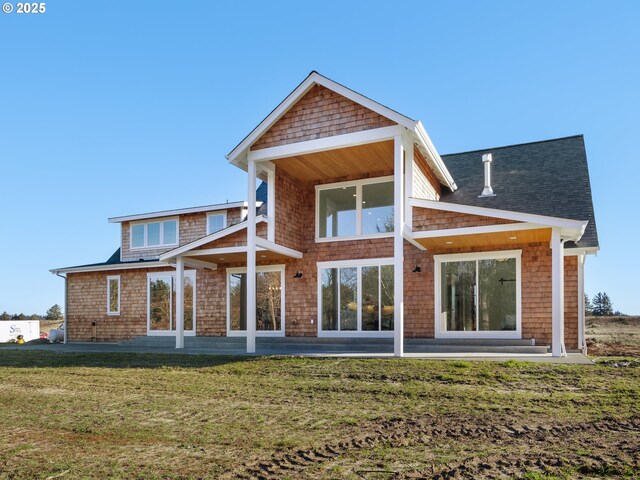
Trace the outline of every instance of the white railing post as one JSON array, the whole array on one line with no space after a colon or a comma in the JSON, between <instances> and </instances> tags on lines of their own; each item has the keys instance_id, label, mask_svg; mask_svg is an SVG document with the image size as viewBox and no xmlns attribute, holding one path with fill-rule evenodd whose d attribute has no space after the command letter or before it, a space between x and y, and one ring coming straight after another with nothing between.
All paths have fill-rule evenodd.
<instances>
[{"instance_id":1,"label":"white railing post","mask_svg":"<svg viewBox=\"0 0 640 480\"><path fill-rule=\"evenodd\" d=\"M256 337L256 165L254 160L248 159L248 203L247 226L247 255L246 284L247 288L246 301L246 343L247 353L255 353L256 347L255 343Z\"/></svg>"},{"instance_id":2,"label":"white railing post","mask_svg":"<svg viewBox=\"0 0 640 480\"><path fill-rule=\"evenodd\" d=\"M403 175L404 151L403 141L401 135L394 136L394 356L401 357L404 353L404 311L403 304L404 286L403 278L404 272L403 263L403 255L404 241L403 237L404 219L404 179Z\"/></svg>"},{"instance_id":3,"label":"white railing post","mask_svg":"<svg viewBox=\"0 0 640 480\"><path fill-rule=\"evenodd\" d=\"M176 312L175 316L176 326L176 348L179 349L184 348L184 260L182 256L178 256L176 259L176 280L175 284L176 292Z\"/></svg>"}]
</instances>

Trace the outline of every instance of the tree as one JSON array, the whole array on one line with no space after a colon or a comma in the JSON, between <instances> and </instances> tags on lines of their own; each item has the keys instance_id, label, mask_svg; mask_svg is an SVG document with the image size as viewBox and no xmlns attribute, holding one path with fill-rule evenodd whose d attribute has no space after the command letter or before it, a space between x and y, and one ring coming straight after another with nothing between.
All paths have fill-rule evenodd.
<instances>
[{"instance_id":1,"label":"tree","mask_svg":"<svg viewBox=\"0 0 640 480\"><path fill-rule=\"evenodd\" d=\"M593 315L593 306L587 293L585 293L584 296L585 313L588 317L589 316Z\"/></svg>"},{"instance_id":2,"label":"tree","mask_svg":"<svg viewBox=\"0 0 640 480\"><path fill-rule=\"evenodd\" d=\"M46 315L46 319L49 320L59 320L63 318L62 310L60 306L57 304L55 304L47 310Z\"/></svg>"},{"instance_id":3,"label":"tree","mask_svg":"<svg viewBox=\"0 0 640 480\"><path fill-rule=\"evenodd\" d=\"M613 314L613 308L612 303L608 295L604 292L598 292L594 298L593 303L593 315L598 316L608 316Z\"/></svg>"},{"instance_id":4,"label":"tree","mask_svg":"<svg viewBox=\"0 0 640 480\"><path fill-rule=\"evenodd\" d=\"M1 314L0 315L0 320L9 320L11 319L11 315L7 312L5 311Z\"/></svg>"}]
</instances>

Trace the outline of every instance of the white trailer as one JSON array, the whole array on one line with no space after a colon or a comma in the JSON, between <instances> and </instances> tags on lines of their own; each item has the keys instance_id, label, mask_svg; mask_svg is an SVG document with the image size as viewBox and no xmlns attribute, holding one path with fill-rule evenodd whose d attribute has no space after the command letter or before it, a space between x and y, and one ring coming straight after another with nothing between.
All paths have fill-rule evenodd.
<instances>
[{"instance_id":1,"label":"white trailer","mask_svg":"<svg viewBox=\"0 0 640 480\"><path fill-rule=\"evenodd\" d=\"M18 335L23 335L24 341L26 342L40 337L40 322L37 320L6 320L0 321L0 343L16 340Z\"/></svg>"}]
</instances>

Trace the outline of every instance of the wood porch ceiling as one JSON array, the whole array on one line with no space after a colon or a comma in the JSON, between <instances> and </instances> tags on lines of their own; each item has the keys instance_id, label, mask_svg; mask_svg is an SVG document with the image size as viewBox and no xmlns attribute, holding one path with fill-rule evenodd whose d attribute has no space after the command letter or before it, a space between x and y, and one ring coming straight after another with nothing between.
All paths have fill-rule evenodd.
<instances>
[{"instance_id":1,"label":"wood porch ceiling","mask_svg":"<svg viewBox=\"0 0 640 480\"><path fill-rule=\"evenodd\" d=\"M476 247L501 247L526 243L530 243L549 242L551 237L551 228L540 228L542 229L521 230L487 233L464 235L443 236L426 238L415 238L416 241L429 250L434 251L465 249Z\"/></svg>"},{"instance_id":2,"label":"wood porch ceiling","mask_svg":"<svg viewBox=\"0 0 640 480\"><path fill-rule=\"evenodd\" d=\"M240 252L231 252L211 253L204 255L187 255L191 258L217 264L218 266L235 264L246 265L247 254L245 250ZM284 262L292 258L280 253L258 249L256 252L256 264L259 266L266 263L271 263L275 261Z\"/></svg>"},{"instance_id":3,"label":"wood porch ceiling","mask_svg":"<svg viewBox=\"0 0 640 480\"><path fill-rule=\"evenodd\" d=\"M394 157L393 146L393 141L380 142L301 155L278 159L274 161L277 168L300 180L307 182L327 180L357 175L363 175L373 172L380 172L393 170Z\"/></svg>"}]
</instances>

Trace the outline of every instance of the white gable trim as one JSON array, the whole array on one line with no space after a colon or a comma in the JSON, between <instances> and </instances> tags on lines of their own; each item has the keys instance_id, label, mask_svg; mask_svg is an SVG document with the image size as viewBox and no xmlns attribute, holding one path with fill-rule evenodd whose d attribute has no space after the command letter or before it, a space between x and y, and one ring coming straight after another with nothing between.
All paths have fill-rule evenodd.
<instances>
[{"instance_id":1,"label":"white gable trim","mask_svg":"<svg viewBox=\"0 0 640 480\"><path fill-rule=\"evenodd\" d=\"M108 223L119 223L147 219L163 218L164 217L184 214L206 212L222 211L235 208L246 208L249 202L243 201L238 202L219 204L170 210L130 215L126 216L112 217L108 219ZM256 202L256 207L260 207L263 202Z\"/></svg>"},{"instance_id":2,"label":"white gable trim","mask_svg":"<svg viewBox=\"0 0 640 480\"><path fill-rule=\"evenodd\" d=\"M159 256L159 261L167 261L167 260L187 252L193 249L224 237L242 230L247 227L247 222L246 220L237 224L209 235L207 235L199 239L164 253ZM256 224L257 224L266 220L262 214L256 217Z\"/></svg>"},{"instance_id":3,"label":"white gable trim","mask_svg":"<svg viewBox=\"0 0 640 480\"><path fill-rule=\"evenodd\" d=\"M320 85L333 91L409 129L413 130L415 126L415 121L327 78L314 71L275 108L247 137L226 156L230 163L238 165L240 158L245 151L267 131L300 99L315 85Z\"/></svg>"}]
</instances>

